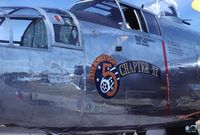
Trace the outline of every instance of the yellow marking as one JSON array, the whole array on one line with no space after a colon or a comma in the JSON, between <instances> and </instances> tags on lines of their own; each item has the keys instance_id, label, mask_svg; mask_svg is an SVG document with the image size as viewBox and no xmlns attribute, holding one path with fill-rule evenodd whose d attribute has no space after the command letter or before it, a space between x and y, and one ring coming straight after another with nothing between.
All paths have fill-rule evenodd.
<instances>
[{"instance_id":1,"label":"yellow marking","mask_svg":"<svg viewBox=\"0 0 200 135\"><path fill-rule=\"evenodd\" d=\"M197 11L200 12L200 0L193 0L192 4L192 8Z\"/></svg>"},{"instance_id":2,"label":"yellow marking","mask_svg":"<svg viewBox=\"0 0 200 135\"><path fill-rule=\"evenodd\" d=\"M147 63L143 62L139 63L141 64L141 69L142 73L149 74L149 65Z\"/></svg>"},{"instance_id":3,"label":"yellow marking","mask_svg":"<svg viewBox=\"0 0 200 135\"><path fill-rule=\"evenodd\" d=\"M158 77L159 77L158 74L158 70L160 69L156 68L158 67L152 66L153 73L152 74L153 76Z\"/></svg>"},{"instance_id":4,"label":"yellow marking","mask_svg":"<svg viewBox=\"0 0 200 135\"><path fill-rule=\"evenodd\" d=\"M125 63L121 65L120 64L119 69L120 73L122 76L126 76L129 72L129 71L127 63Z\"/></svg>"}]
</instances>

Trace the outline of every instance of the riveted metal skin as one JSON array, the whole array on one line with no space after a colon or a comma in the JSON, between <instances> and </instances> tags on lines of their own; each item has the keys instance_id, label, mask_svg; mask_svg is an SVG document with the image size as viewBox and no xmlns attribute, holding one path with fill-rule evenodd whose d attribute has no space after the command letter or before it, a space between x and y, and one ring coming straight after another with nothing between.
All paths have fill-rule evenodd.
<instances>
[{"instance_id":1,"label":"riveted metal skin","mask_svg":"<svg viewBox=\"0 0 200 135\"><path fill-rule=\"evenodd\" d=\"M150 27L145 30L136 30L127 28L126 23L125 16L120 6L127 6L122 2L114 1L120 9L119 15L123 18L119 26L110 26L97 23L88 19L90 14L82 14L72 9L81 3L75 4L70 11L64 11L55 9L51 9L22 7L2 7L0 11L0 24L4 26L9 31L8 42L1 41L0 48L0 124L8 124L12 123L19 125L30 127L58 127L62 128L79 127L112 127L119 126L123 127L130 126L162 124L179 121L178 116L194 112L200 110L200 37L199 33L193 31L187 26L179 21L177 17L167 16L157 17L149 12L131 5L127 5L131 8L136 8L143 17L145 12L155 16L160 31L160 35L150 34ZM15 28L10 24L12 18L39 18L43 20L47 31L47 48L37 48L17 46L13 38L13 31ZM63 16L71 18L78 31L78 39L76 44L71 44L57 43L56 38L54 24L61 24L59 16ZM14 16L8 9L15 11L28 9L33 10L39 15L33 16L24 15L18 16ZM144 19L144 26L150 21Z\"/></svg>"}]
</instances>

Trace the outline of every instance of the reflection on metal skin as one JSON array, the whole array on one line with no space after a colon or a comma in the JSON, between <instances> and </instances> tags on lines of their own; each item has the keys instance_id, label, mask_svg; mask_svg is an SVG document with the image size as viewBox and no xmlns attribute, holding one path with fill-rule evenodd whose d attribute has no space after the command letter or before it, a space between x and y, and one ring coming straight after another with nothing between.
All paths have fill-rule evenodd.
<instances>
[{"instance_id":1,"label":"reflection on metal skin","mask_svg":"<svg viewBox=\"0 0 200 135\"><path fill-rule=\"evenodd\" d=\"M175 16L165 16L158 18L147 11L121 2L109 0L107 1L102 0L100 1L94 1L80 2L74 5L70 11L64 11L56 9L44 8L0 8L0 20L2 15L6 21L0 22L0 31L1 29L1 23L8 23L7 33L10 39L0 39L0 124L8 124L12 123L30 127L104 127L149 125L158 124L163 125L167 123L178 121L176 115L182 115L194 112L200 110L200 56L199 52L200 34L192 31L178 20ZM43 44L25 45L14 40L11 24L12 19L17 19L22 20L25 19L33 21L39 19L43 22L47 32L41 36L41 40L47 39L45 49ZM107 8L114 8L110 16L104 16L88 12L80 12L79 9L84 9L96 3L96 4L103 5L100 9L107 5ZM126 16L121 14L128 8L134 9L134 13L137 13L136 20L139 17L145 17L139 19L138 29L133 29L127 28ZM40 28L40 25L31 25L38 22L33 22L26 26L32 30L24 30L21 41L25 35L31 36L34 35L32 28ZM38 15L28 14L12 15L12 13L1 12L1 10L17 12L24 9L39 13ZM147 26L148 22L153 20L154 18L158 31ZM148 15L153 18L150 20L146 19ZM121 47L120 51L116 51L117 46ZM27 43L32 42L28 40Z\"/></svg>"}]
</instances>

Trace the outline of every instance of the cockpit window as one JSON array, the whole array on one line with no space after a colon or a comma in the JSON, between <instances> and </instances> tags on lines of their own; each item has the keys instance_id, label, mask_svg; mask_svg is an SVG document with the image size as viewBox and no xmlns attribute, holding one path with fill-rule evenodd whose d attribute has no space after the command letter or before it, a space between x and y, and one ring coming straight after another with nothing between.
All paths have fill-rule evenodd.
<instances>
[{"instance_id":1,"label":"cockpit window","mask_svg":"<svg viewBox=\"0 0 200 135\"><path fill-rule=\"evenodd\" d=\"M0 43L1 45L5 45L9 44L9 31L8 24L9 23L5 22L5 18L4 17L0 17L0 33L2 33L4 34L0 34Z\"/></svg>"},{"instance_id":2,"label":"cockpit window","mask_svg":"<svg viewBox=\"0 0 200 135\"><path fill-rule=\"evenodd\" d=\"M141 30L140 25L140 24L137 12L135 9L127 8L123 10L124 15L126 19L127 25L127 27L133 29L137 30Z\"/></svg>"},{"instance_id":3,"label":"cockpit window","mask_svg":"<svg viewBox=\"0 0 200 135\"><path fill-rule=\"evenodd\" d=\"M79 3L74 5L70 10L71 11L78 17L79 17L80 20L84 20L92 22L98 24L105 25L110 27L121 28L120 23L123 22L123 21L119 8L117 4L114 0L95 0L91 1L87 1L79 2Z\"/></svg>"},{"instance_id":4,"label":"cockpit window","mask_svg":"<svg viewBox=\"0 0 200 135\"><path fill-rule=\"evenodd\" d=\"M20 45L26 47L41 48L45 48L49 47L47 45L47 32L44 21L41 19L36 19L32 21L29 25L24 34L22 38L22 41Z\"/></svg>"},{"instance_id":5,"label":"cockpit window","mask_svg":"<svg viewBox=\"0 0 200 135\"><path fill-rule=\"evenodd\" d=\"M48 48L47 37L47 32L45 24L41 15L35 10L30 8L31 9L16 9L14 10L9 12L10 16L9 16L13 31L13 37L14 45L17 46L27 47L36 48Z\"/></svg>"},{"instance_id":6,"label":"cockpit window","mask_svg":"<svg viewBox=\"0 0 200 135\"><path fill-rule=\"evenodd\" d=\"M78 31L77 27L74 23L72 18L71 17L67 17L55 16L55 18L57 18L58 23L59 21L62 23L53 24L55 35L55 41L59 43L68 44L72 45L79 46L79 42Z\"/></svg>"},{"instance_id":7,"label":"cockpit window","mask_svg":"<svg viewBox=\"0 0 200 135\"><path fill-rule=\"evenodd\" d=\"M152 34L160 36L161 34L157 20L155 16L156 15L151 14L147 12L143 12L144 16L145 17L148 29L148 32Z\"/></svg>"},{"instance_id":8,"label":"cockpit window","mask_svg":"<svg viewBox=\"0 0 200 135\"><path fill-rule=\"evenodd\" d=\"M4 12L0 13L0 33L4 33L0 35L0 44L7 45L12 45L22 47L24 47L46 49L52 45L48 43L50 43L63 47L67 44L68 45L80 46L80 32L78 28L79 27L78 22L74 16L69 12L63 10L47 8L43 8L21 7L0 7L0 9Z\"/></svg>"},{"instance_id":9,"label":"cockpit window","mask_svg":"<svg viewBox=\"0 0 200 135\"><path fill-rule=\"evenodd\" d=\"M136 30L139 31L147 32L147 29L145 25L145 22L139 9L134 7L132 7L122 3L120 3L120 5L124 14L125 19L127 24L126 25L127 28L130 29Z\"/></svg>"},{"instance_id":10,"label":"cockpit window","mask_svg":"<svg viewBox=\"0 0 200 135\"><path fill-rule=\"evenodd\" d=\"M5 12L9 19L8 18L7 22L5 18L1 18L0 23L0 32L6 34L0 34L0 41L1 45L3 43L13 43L13 45L18 46L24 47L39 48L48 48L47 31L45 23L43 18L38 11L32 8L9 7L8 7L2 7L1 9Z\"/></svg>"}]
</instances>

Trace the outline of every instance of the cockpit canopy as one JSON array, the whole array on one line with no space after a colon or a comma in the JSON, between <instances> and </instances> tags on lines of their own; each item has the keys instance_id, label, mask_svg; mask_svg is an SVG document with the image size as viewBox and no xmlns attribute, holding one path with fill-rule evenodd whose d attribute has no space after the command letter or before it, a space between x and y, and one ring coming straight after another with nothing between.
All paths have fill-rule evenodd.
<instances>
[{"instance_id":1,"label":"cockpit canopy","mask_svg":"<svg viewBox=\"0 0 200 135\"><path fill-rule=\"evenodd\" d=\"M49 48L50 44L54 45L65 46L65 45L78 46L80 45L80 35L78 26L78 22L74 16L70 13L66 11L56 9L44 8L17 7L0 7L0 33L4 33L5 34L0 34L0 45L7 45L7 44L16 46L36 48L46 49Z\"/></svg>"},{"instance_id":2,"label":"cockpit canopy","mask_svg":"<svg viewBox=\"0 0 200 135\"><path fill-rule=\"evenodd\" d=\"M150 12L141 8L140 8L118 0L83 0L73 5L70 10L79 20L89 22L100 25L113 28L122 29L134 30L143 32L147 32L156 35L160 36L161 34L156 16Z\"/></svg>"},{"instance_id":3,"label":"cockpit canopy","mask_svg":"<svg viewBox=\"0 0 200 135\"><path fill-rule=\"evenodd\" d=\"M107 26L118 28L122 26L119 24L123 22L123 17L122 17L118 3L117 4L115 0L85 0L80 2L79 2L72 6L73 7L69 10L72 11L78 18L79 16L79 19L88 21L93 22L99 24L103 24Z\"/></svg>"}]
</instances>

